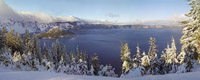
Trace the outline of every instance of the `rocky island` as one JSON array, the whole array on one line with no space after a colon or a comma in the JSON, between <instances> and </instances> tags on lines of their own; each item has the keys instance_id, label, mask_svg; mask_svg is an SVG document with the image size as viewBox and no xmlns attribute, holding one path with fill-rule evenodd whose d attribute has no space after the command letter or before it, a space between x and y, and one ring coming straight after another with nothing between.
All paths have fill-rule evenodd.
<instances>
[{"instance_id":1,"label":"rocky island","mask_svg":"<svg viewBox=\"0 0 200 80\"><path fill-rule=\"evenodd\" d=\"M46 32L39 34L37 34L38 37L44 39L52 39L60 37L73 37L77 35L69 30L67 30L57 27L53 27L53 28Z\"/></svg>"}]
</instances>

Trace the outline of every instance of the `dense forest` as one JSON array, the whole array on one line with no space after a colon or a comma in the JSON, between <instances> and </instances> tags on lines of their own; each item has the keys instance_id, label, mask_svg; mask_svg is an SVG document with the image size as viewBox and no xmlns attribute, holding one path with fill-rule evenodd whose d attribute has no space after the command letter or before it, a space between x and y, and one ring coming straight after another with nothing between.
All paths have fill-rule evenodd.
<instances>
[{"instance_id":1,"label":"dense forest","mask_svg":"<svg viewBox=\"0 0 200 80\"><path fill-rule=\"evenodd\" d=\"M174 39L172 36L172 40L171 47L168 43L167 47L162 53L160 57L161 58L158 58L157 53L158 50L156 49L157 47L155 43L156 39L154 38L150 38L149 42L150 46L149 49L148 54L145 54L145 52L142 53L142 56L141 54L139 46L135 47L137 48L137 53L131 59L130 55L131 53L129 48L128 47L128 43L123 43L121 49L122 70L122 77L130 76L134 76L153 75L160 74L175 73L179 73L190 72L194 70L198 65L199 67L200 57L200 1L198 0L188 0L190 1L189 6L190 4L191 8L190 12L185 15L190 18L189 20L181 22L183 26L185 26L182 31L183 35L180 40L180 42L182 45L181 52L179 53L176 52L176 48Z\"/></svg>"},{"instance_id":2,"label":"dense forest","mask_svg":"<svg viewBox=\"0 0 200 80\"><path fill-rule=\"evenodd\" d=\"M14 70L33 71L45 71L61 73L80 75L85 75L106 76L115 77L119 76L114 72L115 69L110 65L104 65L100 64L98 56L94 52L94 55L89 55L85 52L82 51L77 47L76 51L66 51L66 46L61 44L57 39L55 43L52 43L51 49L45 45L41 48L38 37L34 34L30 35L28 29L22 37L19 33L17 33L13 30L7 31L6 27L3 27L0 31L0 65L7 68ZM122 43L121 47L121 51L122 71L121 77L135 76L154 75L158 75L172 73L179 73L190 72L194 70L196 66L199 66L200 58L200 0L191 0L189 5L192 7L190 11L187 15L190 19L186 21L181 22L182 25L186 27L183 28L183 35L180 40L180 42L182 45L181 52L179 53L177 52L174 38L172 36L171 44L167 45L165 50L160 53L158 53L157 45L155 43L156 39L151 37L149 41L150 47L149 45L149 50L146 55L146 53L141 51L138 44L136 54L131 58L131 53L127 43ZM162 54L159 57L158 54Z\"/></svg>"},{"instance_id":3,"label":"dense forest","mask_svg":"<svg viewBox=\"0 0 200 80\"><path fill-rule=\"evenodd\" d=\"M55 43L52 43L52 49L51 49L45 45L45 42L43 47L40 46L39 38L35 35L30 35L28 30L26 30L26 32L22 38L19 33L15 33L14 30L7 32L6 27L3 27L0 31L0 50L0 61L1 65L7 68L10 68L14 70L19 70L32 71L30 70L37 71L45 71L56 72L60 72L68 74L83 75L92 75L111 76L115 77L117 76L114 72L114 67L113 69L111 65L106 65L104 66L100 64L98 57L96 54L90 56L89 58L87 53L79 50L78 46L76 50L76 53L70 50L67 54L66 47L66 46L61 44L57 39Z\"/></svg>"}]
</instances>

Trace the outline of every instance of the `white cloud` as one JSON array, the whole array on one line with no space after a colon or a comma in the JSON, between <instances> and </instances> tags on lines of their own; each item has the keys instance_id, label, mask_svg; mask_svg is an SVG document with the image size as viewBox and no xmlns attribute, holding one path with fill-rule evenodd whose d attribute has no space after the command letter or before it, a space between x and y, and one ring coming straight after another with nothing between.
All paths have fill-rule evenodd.
<instances>
[{"instance_id":1,"label":"white cloud","mask_svg":"<svg viewBox=\"0 0 200 80\"><path fill-rule=\"evenodd\" d=\"M107 16L112 18L117 17L121 17L117 14L111 13L109 13L104 16Z\"/></svg>"},{"instance_id":2,"label":"white cloud","mask_svg":"<svg viewBox=\"0 0 200 80\"><path fill-rule=\"evenodd\" d=\"M0 16L3 17L12 18L17 19L21 17L16 13L16 11L11 8L6 4L5 3L3 0L0 0Z\"/></svg>"},{"instance_id":3,"label":"white cloud","mask_svg":"<svg viewBox=\"0 0 200 80\"><path fill-rule=\"evenodd\" d=\"M31 21L46 22L56 22L60 21L58 22L63 21L78 21L79 19L75 17L71 16L63 16L65 17L61 16L63 17L59 16L51 16L47 14L43 13L36 13L30 12L16 11L10 7L2 0L0 0L0 16L4 18L7 18L20 20Z\"/></svg>"},{"instance_id":4,"label":"white cloud","mask_svg":"<svg viewBox=\"0 0 200 80\"><path fill-rule=\"evenodd\" d=\"M120 24L137 24L150 25L179 25L181 21L184 21L190 19L183 14L179 14L181 15L174 15L170 18L165 20L137 20L130 22L125 22Z\"/></svg>"},{"instance_id":5,"label":"white cloud","mask_svg":"<svg viewBox=\"0 0 200 80\"><path fill-rule=\"evenodd\" d=\"M31 20L32 21L48 22L57 22L72 21L78 21L79 19L75 17L71 16L63 16L65 17L61 16L63 17L59 16L51 16L47 14L43 13L39 13L27 12L18 12L18 14L20 14L23 19L27 21Z\"/></svg>"},{"instance_id":6,"label":"white cloud","mask_svg":"<svg viewBox=\"0 0 200 80\"><path fill-rule=\"evenodd\" d=\"M189 17L188 17L183 14L179 15L174 15L171 19L170 17L169 21L173 21L177 22L184 21L189 19Z\"/></svg>"}]
</instances>

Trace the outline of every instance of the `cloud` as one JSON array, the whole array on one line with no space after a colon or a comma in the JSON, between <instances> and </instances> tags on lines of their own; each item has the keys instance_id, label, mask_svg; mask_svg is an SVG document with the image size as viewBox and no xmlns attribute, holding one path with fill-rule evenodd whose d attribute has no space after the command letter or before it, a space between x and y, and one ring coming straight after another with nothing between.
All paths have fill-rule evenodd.
<instances>
[{"instance_id":1,"label":"cloud","mask_svg":"<svg viewBox=\"0 0 200 80\"><path fill-rule=\"evenodd\" d=\"M110 18L120 17L118 14L110 13L109 13L104 16L112 17Z\"/></svg>"},{"instance_id":2,"label":"cloud","mask_svg":"<svg viewBox=\"0 0 200 80\"><path fill-rule=\"evenodd\" d=\"M184 15L186 14L183 14L179 15L173 15L173 17L169 19L169 21L173 21L178 22L184 21L189 19L190 18Z\"/></svg>"},{"instance_id":3,"label":"cloud","mask_svg":"<svg viewBox=\"0 0 200 80\"><path fill-rule=\"evenodd\" d=\"M180 22L183 21L190 19L189 18L183 14L177 15L178 14L174 15L170 18L165 20L137 20L130 22L125 22L120 24L131 24L135 25L135 24L150 25L180 25Z\"/></svg>"},{"instance_id":4,"label":"cloud","mask_svg":"<svg viewBox=\"0 0 200 80\"><path fill-rule=\"evenodd\" d=\"M63 17L59 16L51 16L47 14L43 13L38 13L28 12L24 12L22 11L17 13L20 14L23 19L27 21L32 21L47 22L58 22L73 21L78 21L79 19L73 16L61 16Z\"/></svg>"},{"instance_id":5,"label":"cloud","mask_svg":"<svg viewBox=\"0 0 200 80\"><path fill-rule=\"evenodd\" d=\"M0 0L0 18L6 18L19 20L30 21L46 22L48 23L49 22L55 22L70 21L78 21L79 19L75 17L71 16L63 16L65 17L61 16L63 17L59 16L52 16L41 12L41 13L26 12L20 11L16 11L10 7L2 0Z\"/></svg>"},{"instance_id":6,"label":"cloud","mask_svg":"<svg viewBox=\"0 0 200 80\"><path fill-rule=\"evenodd\" d=\"M6 4L5 3L3 0L0 0L0 16L3 17L12 18L17 19L21 18L20 17L19 13L18 15L16 11L11 8Z\"/></svg>"}]
</instances>

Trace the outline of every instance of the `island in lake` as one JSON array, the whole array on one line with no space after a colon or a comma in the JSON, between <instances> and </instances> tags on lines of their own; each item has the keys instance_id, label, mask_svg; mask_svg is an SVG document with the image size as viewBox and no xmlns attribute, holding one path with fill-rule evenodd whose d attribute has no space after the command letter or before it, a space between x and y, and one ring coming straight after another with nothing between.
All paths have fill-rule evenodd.
<instances>
[{"instance_id":1,"label":"island in lake","mask_svg":"<svg viewBox=\"0 0 200 80\"><path fill-rule=\"evenodd\" d=\"M67 30L57 27L55 27L46 32L39 34L37 34L38 37L44 39L52 39L60 37L73 37L77 35L69 30Z\"/></svg>"}]
</instances>

